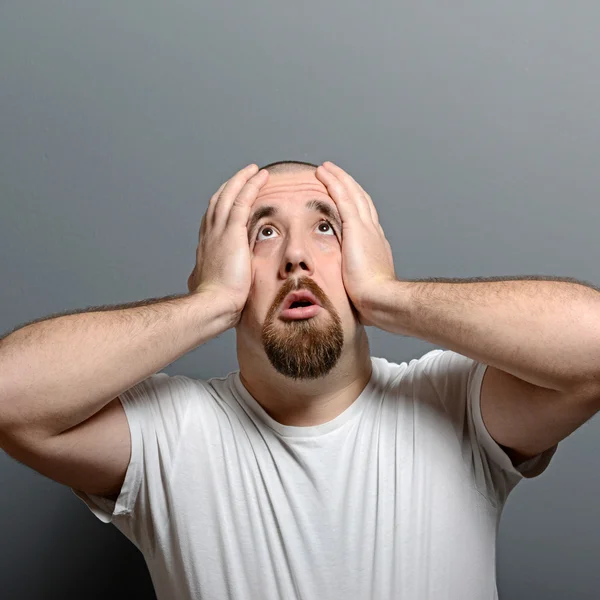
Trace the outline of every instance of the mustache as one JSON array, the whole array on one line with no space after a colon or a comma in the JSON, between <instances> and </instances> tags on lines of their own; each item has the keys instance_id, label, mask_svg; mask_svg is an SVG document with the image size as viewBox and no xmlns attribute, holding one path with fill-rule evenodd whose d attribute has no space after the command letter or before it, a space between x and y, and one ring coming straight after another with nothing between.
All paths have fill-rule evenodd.
<instances>
[{"instance_id":1,"label":"mustache","mask_svg":"<svg viewBox=\"0 0 600 600\"><path fill-rule=\"evenodd\" d=\"M279 291L274 301L270 312L275 312L289 293L305 289L311 292L319 301L322 307L328 310L333 308L329 300L323 291L317 283L308 277L303 276L296 279L288 279Z\"/></svg>"}]
</instances>

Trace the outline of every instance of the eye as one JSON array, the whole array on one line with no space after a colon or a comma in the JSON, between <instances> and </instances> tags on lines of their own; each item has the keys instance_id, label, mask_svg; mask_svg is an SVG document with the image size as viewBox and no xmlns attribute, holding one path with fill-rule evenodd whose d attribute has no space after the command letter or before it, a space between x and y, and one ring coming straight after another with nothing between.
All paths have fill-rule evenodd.
<instances>
[{"instance_id":1,"label":"eye","mask_svg":"<svg viewBox=\"0 0 600 600\"><path fill-rule=\"evenodd\" d=\"M261 241L260 238L261 233L266 231L267 232L273 232L276 230L271 226L263 226L259 228L259 229L257 237L257 241ZM264 239L267 239L274 237L271 235L267 235L267 238Z\"/></svg>"},{"instance_id":2,"label":"eye","mask_svg":"<svg viewBox=\"0 0 600 600\"><path fill-rule=\"evenodd\" d=\"M276 232L275 228L269 225L264 225L259 228L257 236L256 241L261 241L265 239L269 239L273 237L273 233ZM328 233L334 236L336 235L335 231L331 223L326 220L320 221L318 226L321 233ZM266 236L261 239L261 235L265 231Z\"/></svg>"},{"instance_id":3,"label":"eye","mask_svg":"<svg viewBox=\"0 0 600 600\"><path fill-rule=\"evenodd\" d=\"M324 220L319 223L319 228L320 228L324 226L328 229L324 230L320 229L321 232L325 232L329 231L332 235L336 236L334 228L333 227L329 221Z\"/></svg>"}]
</instances>

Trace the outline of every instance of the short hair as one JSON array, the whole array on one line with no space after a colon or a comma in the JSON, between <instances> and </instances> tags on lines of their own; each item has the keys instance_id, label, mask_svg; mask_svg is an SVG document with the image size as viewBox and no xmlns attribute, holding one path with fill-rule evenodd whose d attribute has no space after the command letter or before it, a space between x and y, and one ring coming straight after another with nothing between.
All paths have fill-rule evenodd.
<instances>
[{"instance_id":1,"label":"short hair","mask_svg":"<svg viewBox=\"0 0 600 600\"><path fill-rule=\"evenodd\" d=\"M300 172L307 171L315 171L319 166L309 162L295 161L289 160L291 161L278 161L261 167L261 169L266 169L270 174L274 175Z\"/></svg>"}]
</instances>

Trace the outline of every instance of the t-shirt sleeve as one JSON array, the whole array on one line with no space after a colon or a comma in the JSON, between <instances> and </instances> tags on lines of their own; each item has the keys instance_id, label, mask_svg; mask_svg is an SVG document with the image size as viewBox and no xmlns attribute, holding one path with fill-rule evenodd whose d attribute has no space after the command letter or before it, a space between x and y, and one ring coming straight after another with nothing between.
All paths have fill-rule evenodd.
<instances>
[{"instance_id":1,"label":"t-shirt sleeve","mask_svg":"<svg viewBox=\"0 0 600 600\"><path fill-rule=\"evenodd\" d=\"M424 370L435 389L460 438L464 460L468 461L473 471L478 488L489 498L493 498L503 503L512 489L524 478L533 478L544 472L557 449L557 445L515 466L504 450L491 436L484 424L481 411L481 388L487 365L453 351L437 349L423 356Z\"/></svg>"},{"instance_id":2,"label":"t-shirt sleeve","mask_svg":"<svg viewBox=\"0 0 600 600\"><path fill-rule=\"evenodd\" d=\"M156 373L118 396L126 414L131 437L131 455L123 484L116 502L104 497L71 488L75 495L81 499L98 519L105 523L113 523L120 528L126 527L132 516L141 523L148 517L150 504L157 506L163 501L165 482L172 470L192 393L193 380L181 375L171 376L165 373ZM135 537L133 531L123 531L130 537Z\"/></svg>"}]
</instances>

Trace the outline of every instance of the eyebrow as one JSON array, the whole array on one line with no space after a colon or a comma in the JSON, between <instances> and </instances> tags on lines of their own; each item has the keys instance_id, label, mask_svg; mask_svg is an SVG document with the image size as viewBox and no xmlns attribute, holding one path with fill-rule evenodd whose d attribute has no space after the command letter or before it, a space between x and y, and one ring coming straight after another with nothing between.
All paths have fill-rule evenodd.
<instances>
[{"instance_id":1,"label":"eyebrow","mask_svg":"<svg viewBox=\"0 0 600 600\"><path fill-rule=\"evenodd\" d=\"M327 217L336 227L340 235L342 230L342 224L339 215L330 205L323 201L316 199L306 201L305 208L308 210L316 211ZM259 221L264 218L275 216L280 212L276 206L270 205L265 205L257 209L252 215L248 224L248 234L250 239Z\"/></svg>"}]
</instances>

